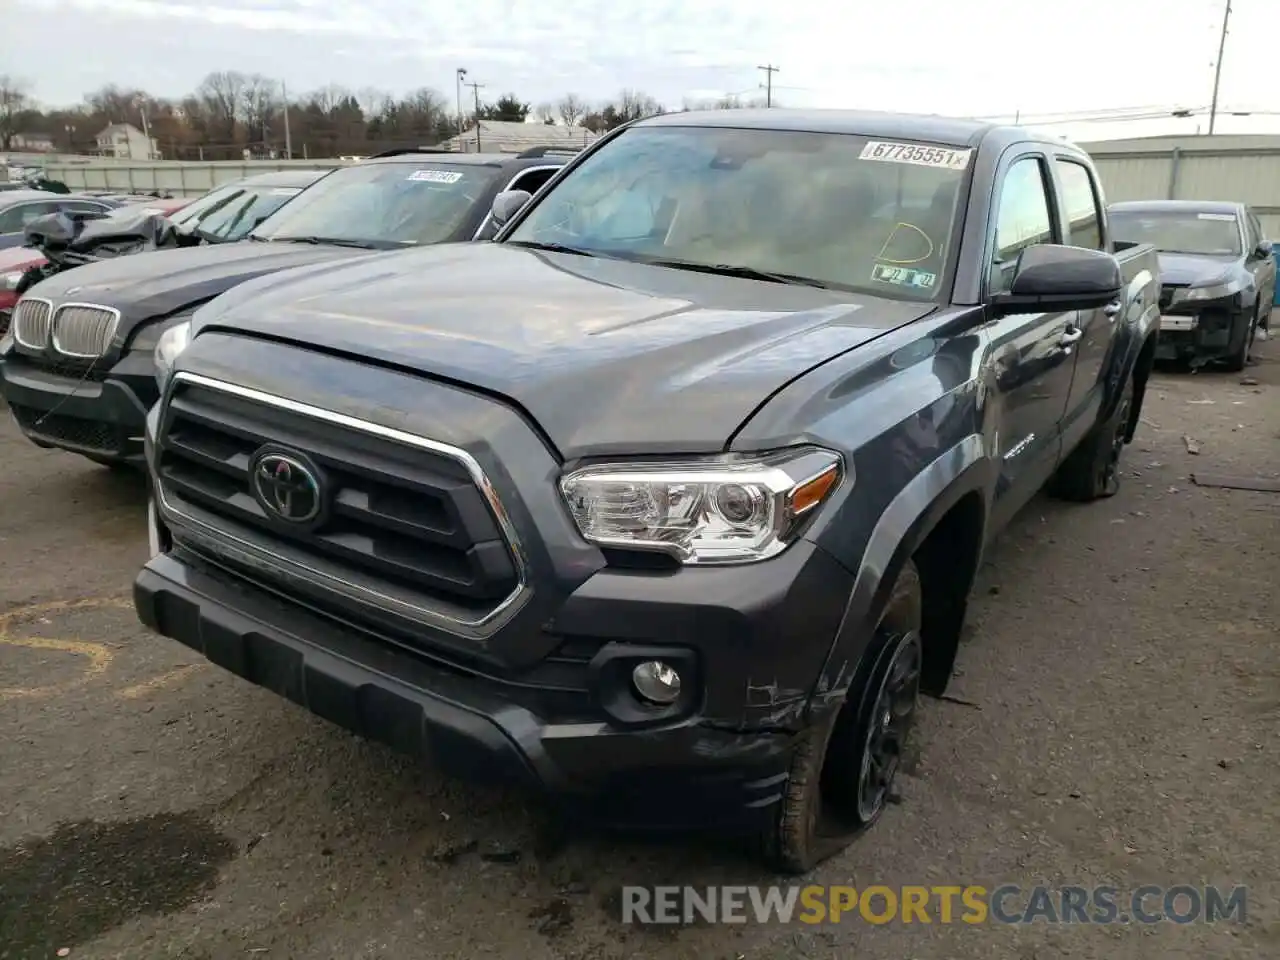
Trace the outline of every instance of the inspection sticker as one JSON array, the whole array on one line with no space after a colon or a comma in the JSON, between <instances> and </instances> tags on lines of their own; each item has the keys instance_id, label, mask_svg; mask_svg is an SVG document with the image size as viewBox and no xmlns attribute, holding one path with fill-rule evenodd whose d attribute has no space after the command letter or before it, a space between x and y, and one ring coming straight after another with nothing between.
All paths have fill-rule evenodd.
<instances>
[{"instance_id":1,"label":"inspection sticker","mask_svg":"<svg viewBox=\"0 0 1280 960\"><path fill-rule=\"evenodd\" d=\"M956 149L924 146L917 144L877 141L870 141L864 146L859 159L911 164L957 170L962 170L967 167L973 152L972 149Z\"/></svg>"},{"instance_id":2,"label":"inspection sticker","mask_svg":"<svg viewBox=\"0 0 1280 960\"><path fill-rule=\"evenodd\" d=\"M463 176L462 172L427 169L420 169L412 172L407 179L411 181L428 182L450 184L458 182Z\"/></svg>"},{"instance_id":3,"label":"inspection sticker","mask_svg":"<svg viewBox=\"0 0 1280 960\"><path fill-rule=\"evenodd\" d=\"M921 289L930 289L937 283L937 275L933 272L905 267L876 264L873 269L872 280L876 281Z\"/></svg>"}]
</instances>

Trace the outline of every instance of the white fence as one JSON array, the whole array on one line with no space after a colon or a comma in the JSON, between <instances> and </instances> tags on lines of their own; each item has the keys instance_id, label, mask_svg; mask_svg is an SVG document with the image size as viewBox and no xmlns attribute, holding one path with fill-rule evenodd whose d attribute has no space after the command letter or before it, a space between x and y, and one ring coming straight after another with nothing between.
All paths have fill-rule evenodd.
<instances>
[{"instance_id":1,"label":"white fence","mask_svg":"<svg viewBox=\"0 0 1280 960\"><path fill-rule=\"evenodd\" d=\"M43 166L46 177L65 183L72 191L87 190L109 190L124 193L167 193L176 196L200 196L221 183L270 172L291 169L330 169L348 164L339 160L269 160L213 162L167 161L116 161L95 159L81 162L50 162Z\"/></svg>"}]
</instances>

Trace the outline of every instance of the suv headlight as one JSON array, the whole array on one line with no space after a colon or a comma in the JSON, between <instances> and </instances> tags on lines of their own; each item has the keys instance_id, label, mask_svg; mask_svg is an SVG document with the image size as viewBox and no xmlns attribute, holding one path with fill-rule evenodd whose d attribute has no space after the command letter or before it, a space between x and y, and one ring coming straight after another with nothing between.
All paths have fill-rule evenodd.
<instances>
[{"instance_id":1,"label":"suv headlight","mask_svg":"<svg viewBox=\"0 0 1280 960\"><path fill-rule=\"evenodd\" d=\"M0 290L12 292L16 290L25 273L25 270L18 270L0 274Z\"/></svg>"},{"instance_id":2,"label":"suv headlight","mask_svg":"<svg viewBox=\"0 0 1280 960\"><path fill-rule=\"evenodd\" d=\"M1242 288L1242 284L1238 281L1226 281L1203 286L1182 288L1175 290L1173 302L1195 302L1216 300L1225 298L1239 292Z\"/></svg>"},{"instance_id":3,"label":"suv headlight","mask_svg":"<svg viewBox=\"0 0 1280 960\"><path fill-rule=\"evenodd\" d=\"M155 347L154 355L156 380L161 393L163 393L177 359L190 343L191 335L191 319L185 319L171 326L160 335Z\"/></svg>"},{"instance_id":4,"label":"suv headlight","mask_svg":"<svg viewBox=\"0 0 1280 960\"><path fill-rule=\"evenodd\" d=\"M770 558L785 549L814 510L840 485L846 471L840 455L818 447L803 447L761 456L740 455L655 463L616 463L587 466L562 477L560 490L584 539L599 546L665 552L685 564L750 563Z\"/></svg>"}]
</instances>

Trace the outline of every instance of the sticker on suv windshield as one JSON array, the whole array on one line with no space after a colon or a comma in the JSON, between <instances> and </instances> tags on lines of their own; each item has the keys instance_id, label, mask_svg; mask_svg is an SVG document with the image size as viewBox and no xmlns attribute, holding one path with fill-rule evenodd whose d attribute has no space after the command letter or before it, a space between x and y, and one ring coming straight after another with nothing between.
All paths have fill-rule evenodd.
<instances>
[{"instance_id":1,"label":"sticker on suv windshield","mask_svg":"<svg viewBox=\"0 0 1280 960\"><path fill-rule=\"evenodd\" d=\"M877 141L870 141L864 146L859 159L910 164L956 170L962 170L967 167L973 152L972 149L954 149L924 146L917 144Z\"/></svg>"},{"instance_id":2,"label":"sticker on suv windshield","mask_svg":"<svg viewBox=\"0 0 1280 960\"><path fill-rule=\"evenodd\" d=\"M450 184L458 182L463 176L462 172L428 169L420 169L413 172L406 178L410 181L428 182Z\"/></svg>"},{"instance_id":3,"label":"sticker on suv windshield","mask_svg":"<svg viewBox=\"0 0 1280 960\"><path fill-rule=\"evenodd\" d=\"M876 264L873 269L871 280L919 289L930 289L937 283L937 275L933 272L905 267Z\"/></svg>"}]
</instances>

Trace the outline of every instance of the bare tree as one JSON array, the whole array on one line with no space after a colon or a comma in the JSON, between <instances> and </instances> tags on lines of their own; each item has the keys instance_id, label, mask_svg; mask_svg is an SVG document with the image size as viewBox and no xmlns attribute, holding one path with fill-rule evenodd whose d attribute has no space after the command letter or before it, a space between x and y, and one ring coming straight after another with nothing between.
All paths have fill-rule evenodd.
<instances>
[{"instance_id":1,"label":"bare tree","mask_svg":"<svg viewBox=\"0 0 1280 960\"><path fill-rule=\"evenodd\" d=\"M325 114L331 114L340 108L349 101L354 101L355 97L350 91L340 85L330 84L312 92L307 98L308 105L313 105L321 112Z\"/></svg>"},{"instance_id":2,"label":"bare tree","mask_svg":"<svg viewBox=\"0 0 1280 960\"><path fill-rule=\"evenodd\" d=\"M614 106L618 114L625 122L663 113L665 108L654 98L640 91L624 89L620 93Z\"/></svg>"},{"instance_id":3,"label":"bare tree","mask_svg":"<svg viewBox=\"0 0 1280 960\"><path fill-rule=\"evenodd\" d=\"M385 91L371 87L364 87L356 93L357 101L367 121L384 115L387 111L389 106L394 102L392 97Z\"/></svg>"},{"instance_id":4,"label":"bare tree","mask_svg":"<svg viewBox=\"0 0 1280 960\"><path fill-rule=\"evenodd\" d=\"M227 145L237 142L237 125L243 119L245 91L249 81L244 75L234 71L219 71L207 75L196 90L196 99L203 109L208 135Z\"/></svg>"},{"instance_id":5,"label":"bare tree","mask_svg":"<svg viewBox=\"0 0 1280 960\"><path fill-rule=\"evenodd\" d=\"M28 84L18 78L5 74L0 76L0 145L6 150L10 149L14 135L17 133L16 126L19 113L28 107L30 101Z\"/></svg>"},{"instance_id":6,"label":"bare tree","mask_svg":"<svg viewBox=\"0 0 1280 960\"><path fill-rule=\"evenodd\" d=\"M251 142L260 138L265 151L270 137L270 126L274 117L281 107L277 92L277 82L258 73L244 77L244 85L241 96L241 110L246 133L246 139Z\"/></svg>"},{"instance_id":7,"label":"bare tree","mask_svg":"<svg viewBox=\"0 0 1280 960\"><path fill-rule=\"evenodd\" d=\"M556 111L552 104L548 102L538 104L535 108L535 115L541 123L548 125L555 125Z\"/></svg>"},{"instance_id":8,"label":"bare tree","mask_svg":"<svg viewBox=\"0 0 1280 960\"><path fill-rule=\"evenodd\" d=\"M578 124L587 112L587 104L575 94L569 93L563 97L557 102L556 107L560 120L567 126L571 127Z\"/></svg>"}]
</instances>

